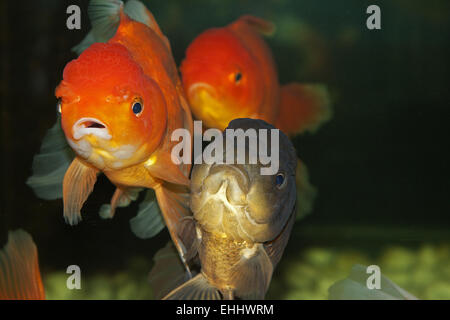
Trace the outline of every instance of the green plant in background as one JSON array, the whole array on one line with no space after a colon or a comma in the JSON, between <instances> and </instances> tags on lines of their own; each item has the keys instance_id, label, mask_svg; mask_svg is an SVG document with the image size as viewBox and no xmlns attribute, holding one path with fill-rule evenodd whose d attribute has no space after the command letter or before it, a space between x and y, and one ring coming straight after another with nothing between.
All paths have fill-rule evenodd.
<instances>
[{"instance_id":1,"label":"green plant in background","mask_svg":"<svg viewBox=\"0 0 450 320\"><path fill-rule=\"evenodd\" d=\"M427 244L415 249L399 246L393 246L387 247L376 254L374 259L360 250L337 248L315 247L309 248L294 258L290 255L280 264L278 272L274 276L266 299L328 299L328 288L337 281L347 277L353 265L358 264L368 265L375 264L380 266L382 273L398 285L421 299L450 299L450 244L435 245ZM44 275L44 284L48 299L153 299L152 290L147 280L147 274L151 267L145 258L135 258L129 263L127 268L120 272L111 274L98 274L82 276L82 290L68 290L66 286L68 275L63 272L57 272Z\"/></svg>"}]
</instances>

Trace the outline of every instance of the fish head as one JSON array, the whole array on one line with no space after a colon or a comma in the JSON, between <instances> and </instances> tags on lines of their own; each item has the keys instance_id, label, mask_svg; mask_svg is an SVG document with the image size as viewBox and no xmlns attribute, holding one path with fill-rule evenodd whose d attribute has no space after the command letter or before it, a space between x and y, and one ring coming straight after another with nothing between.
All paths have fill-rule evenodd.
<instances>
[{"instance_id":1,"label":"fish head","mask_svg":"<svg viewBox=\"0 0 450 320\"><path fill-rule=\"evenodd\" d=\"M59 98L58 107L61 117L62 128L69 144L78 155L86 161L101 170L108 170L124 168L140 163L149 159L160 143L166 128L167 119L166 104L162 93L157 83L152 79L146 76L140 66L136 64L127 49L120 44L96 43L87 49L76 59L67 64L63 73L63 79L56 89L55 94Z\"/></svg>"},{"instance_id":2,"label":"fish head","mask_svg":"<svg viewBox=\"0 0 450 320\"><path fill-rule=\"evenodd\" d=\"M227 28L215 28L206 31L197 37L189 46L186 52L186 56L180 67L183 85L193 113L197 119L202 120L205 126L222 130L226 127L231 120L257 113L259 107L261 103L264 90L263 75L251 51L237 35Z\"/></svg>"},{"instance_id":3,"label":"fish head","mask_svg":"<svg viewBox=\"0 0 450 320\"><path fill-rule=\"evenodd\" d=\"M294 211L296 196L295 176L297 161L295 150L287 136L279 132L279 165L278 170L275 174L265 175L261 174L262 162L250 163L247 156L244 163L210 163L195 164L191 176L191 200L190 204L194 217L203 228L210 232L217 232L236 240L252 242L264 242L273 240L281 231ZM276 129L262 120L245 119L238 119L231 121L227 129ZM224 146L224 153L227 152Z\"/></svg>"}]
</instances>

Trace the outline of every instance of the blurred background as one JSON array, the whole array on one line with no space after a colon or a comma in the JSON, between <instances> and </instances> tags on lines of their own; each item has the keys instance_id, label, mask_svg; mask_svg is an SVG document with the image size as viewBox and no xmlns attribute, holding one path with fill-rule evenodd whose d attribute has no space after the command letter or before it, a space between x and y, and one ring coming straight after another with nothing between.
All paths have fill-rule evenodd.
<instances>
[{"instance_id":1,"label":"blurred background","mask_svg":"<svg viewBox=\"0 0 450 320\"><path fill-rule=\"evenodd\" d=\"M153 14L170 41L177 65L182 61L186 47L199 33L208 28L226 25L243 14L251 14L273 21L277 27L276 33L267 39L278 65L280 82L300 81L325 83L330 87L334 109L334 118L315 134L297 137L294 141L298 154L309 168L311 181L319 189L314 212L296 224L284 256L274 275L267 299L327 299L327 288L334 282L346 277L354 263L379 265L383 274L418 297L424 299L450 299L450 255L449 102L450 32L448 15L450 8L449 1L326 1L322 0L214 1L153 0L143 1ZM137 213L137 203L118 211L113 220L101 220L98 215L100 205L109 201L114 189L106 178L101 177L83 209L83 222L75 228L65 225L62 214L62 200L44 201L37 198L25 182L31 174L32 156L38 152L43 136L56 120L54 89L61 79L64 65L77 56L70 49L82 40L90 28L87 13L88 0L43 0L24 2L0 1L1 129L0 162L0 248L6 243L8 230L23 228L31 234L38 247L40 264L48 299L151 299L153 294L146 280L154 255L170 238L165 230L153 239L141 240L132 235L127 221ZM73 263L82 269L82 289L70 291L66 287L66 268ZM66 8L72 4L80 5L82 13L82 30L68 30ZM381 7L381 30L368 30L366 9L372 3Z\"/></svg>"}]
</instances>

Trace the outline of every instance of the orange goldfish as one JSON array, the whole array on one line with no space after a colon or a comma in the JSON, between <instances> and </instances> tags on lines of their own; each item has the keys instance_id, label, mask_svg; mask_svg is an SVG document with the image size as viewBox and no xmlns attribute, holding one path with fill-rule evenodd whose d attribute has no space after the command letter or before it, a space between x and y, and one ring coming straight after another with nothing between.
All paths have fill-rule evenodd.
<instances>
[{"instance_id":1,"label":"orange goldfish","mask_svg":"<svg viewBox=\"0 0 450 320\"><path fill-rule=\"evenodd\" d=\"M68 63L63 72L63 79L54 92L59 101L58 110L61 115L61 125L67 141L76 155L64 176L63 187L64 217L70 225L77 224L81 219L80 210L93 188L98 174L102 171L117 188L112 198L108 213L112 218L116 207L130 201L136 188L150 188L154 190L167 227L181 255L182 251L174 231L178 220L189 213L186 195L188 191L190 164L175 165L171 158L171 149L177 142L171 140L171 134L175 129L184 128L192 132L192 118L171 52L169 43L151 14L144 7L148 22L144 24L131 19L124 13L120 3L106 1L91 2L91 9L103 10L106 3L120 12L120 23L114 36L105 43L94 43L76 59Z\"/></svg>"},{"instance_id":2,"label":"orange goldfish","mask_svg":"<svg viewBox=\"0 0 450 320\"><path fill-rule=\"evenodd\" d=\"M323 86L294 83L282 86L279 83L275 63L270 49L260 35L274 33L274 25L262 19L251 16L244 16L225 27L209 29L198 36L187 48L186 55L180 67L183 85L186 92L191 109L195 117L201 119L207 127L212 127L223 130L232 119L239 118L255 118L264 120L272 124L287 134L292 135L306 131L314 131L331 116L327 92Z\"/></svg>"}]
</instances>

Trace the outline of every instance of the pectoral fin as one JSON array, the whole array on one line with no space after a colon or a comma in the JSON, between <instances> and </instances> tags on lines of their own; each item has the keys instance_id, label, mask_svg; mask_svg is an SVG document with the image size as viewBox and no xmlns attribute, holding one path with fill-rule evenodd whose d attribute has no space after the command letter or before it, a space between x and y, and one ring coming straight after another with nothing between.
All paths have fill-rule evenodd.
<instances>
[{"instance_id":1,"label":"pectoral fin","mask_svg":"<svg viewBox=\"0 0 450 320\"><path fill-rule=\"evenodd\" d=\"M191 215L189 207L189 194L187 188L180 186L165 184L154 189L155 191L159 206L162 212L163 217L171 237L179 253L183 263L188 271L190 272L185 256L187 251L182 241L177 233L181 220L185 217Z\"/></svg>"},{"instance_id":2,"label":"pectoral fin","mask_svg":"<svg viewBox=\"0 0 450 320\"><path fill-rule=\"evenodd\" d=\"M294 211L285 226L281 232L279 236L272 241L264 244L265 249L271 261L274 269L280 260L287 244L292 230L292 228L296 219L295 211Z\"/></svg>"},{"instance_id":3,"label":"pectoral fin","mask_svg":"<svg viewBox=\"0 0 450 320\"><path fill-rule=\"evenodd\" d=\"M233 267L231 282L236 285L235 292L236 296L242 299L263 299L269 287L273 271L273 265L262 244L255 244L257 250L253 253L246 253L242 255L241 259L237 265Z\"/></svg>"},{"instance_id":4,"label":"pectoral fin","mask_svg":"<svg viewBox=\"0 0 450 320\"><path fill-rule=\"evenodd\" d=\"M84 203L92 191L97 178L98 170L83 163L76 157L72 162L65 174L63 182L64 217L67 223L71 225L75 225L81 221L81 209Z\"/></svg>"},{"instance_id":5,"label":"pectoral fin","mask_svg":"<svg viewBox=\"0 0 450 320\"><path fill-rule=\"evenodd\" d=\"M106 219L110 219L114 217L115 211L117 207L126 207L133 201L137 199L139 192L143 189L139 188L133 188L117 187L115 191L111 200L110 204L105 204L101 206L99 214L101 218Z\"/></svg>"},{"instance_id":6,"label":"pectoral fin","mask_svg":"<svg viewBox=\"0 0 450 320\"><path fill-rule=\"evenodd\" d=\"M188 281L179 287L175 289L162 299L164 300L221 300L221 296L219 290L211 285L207 280L202 273L200 273L192 279Z\"/></svg>"},{"instance_id":7,"label":"pectoral fin","mask_svg":"<svg viewBox=\"0 0 450 320\"><path fill-rule=\"evenodd\" d=\"M183 171L183 165L177 165L172 161L171 156L169 152L161 151L163 152L156 152L145 165L146 168L152 176L173 184L177 184L187 186L189 186L190 182L187 176Z\"/></svg>"},{"instance_id":8,"label":"pectoral fin","mask_svg":"<svg viewBox=\"0 0 450 320\"><path fill-rule=\"evenodd\" d=\"M327 87L319 84L309 84L291 83L281 87L281 100L279 108L279 114L278 119L275 123L277 128L281 129L284 133L293 136L308 131L312 133L316 132L318 128L328 121L332 118L332 109L329 95Z\"/></svg>"}]
</instances>

